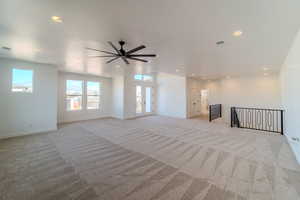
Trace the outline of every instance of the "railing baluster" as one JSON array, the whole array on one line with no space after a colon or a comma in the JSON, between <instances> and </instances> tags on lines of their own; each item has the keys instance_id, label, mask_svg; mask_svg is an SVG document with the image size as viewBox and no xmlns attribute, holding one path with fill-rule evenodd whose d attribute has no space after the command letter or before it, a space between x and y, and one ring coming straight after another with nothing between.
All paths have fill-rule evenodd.
<instances>
[{"instance_id":1,"label":"railing baluster","mask_svg":"<svg viewBox=\"0 0 300 200\"><path fill-rule=\"evenodd\" d=\"M284 132L283 119L283 110L279 111L281 112L281 133L283 136Z\"/></svg>"},{"instance_id":2,"label":"railing baluster","mask_svg":"<svg viewBox=\"0 0 300 200\"><path fill-rule=\"evenodd\" d=\"M276 113L276 120L277 124L276 122L277 126L276 131L279 131L278 126L278 110Z\"/></svg>"},{"instance_id":3,"label":"railing baluster","mask_svg":"<svg viewBox=\"0 0 300 200\"><path fill-rule=\"evenodd\" d=\"M210 122L218 118L221 118L222 116L222 106L221 104L217 104L215 105L209 105L209 122Z\"/></svg>"}]
</instances>

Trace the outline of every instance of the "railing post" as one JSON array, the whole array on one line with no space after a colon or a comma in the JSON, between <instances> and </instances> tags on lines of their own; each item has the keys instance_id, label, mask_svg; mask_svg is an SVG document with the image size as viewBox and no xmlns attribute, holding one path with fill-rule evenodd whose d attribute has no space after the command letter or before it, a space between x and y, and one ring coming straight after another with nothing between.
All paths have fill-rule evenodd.
<instances>
[{"instance_id":1,"label":"railing post","mask_svg":"<svg viewBox=\"0 0 300 200\"><path fill-rule=\"evenodd\" d=\"M211 104L209 107L209 122L211 122L212 121L211 116Z\"/></svg>"},{"instance_id":2,"label":"railing post","mask_svg":"<svg viewBox=\"0 0 300 200\"><path fill-rule=\"evenodd\" d=\"M284 124L283 114L283 110L281 110L281 135L284 135L284 127L283 122Z\"/></svg>"},{"instance_id":3,"label":"railing post","mask_svg":"<svg viewBox=\"0 0 300 200\"><path fill-rule=\"evenodd\" d=\"M231 107L231 127L233 127L233 107Z\"/></svg>"}]
</instances>

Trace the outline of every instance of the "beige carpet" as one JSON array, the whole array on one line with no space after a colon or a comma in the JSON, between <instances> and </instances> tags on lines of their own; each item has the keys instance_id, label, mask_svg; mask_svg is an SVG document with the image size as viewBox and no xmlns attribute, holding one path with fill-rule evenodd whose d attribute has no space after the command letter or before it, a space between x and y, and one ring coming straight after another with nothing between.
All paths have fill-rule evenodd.
<instances>
[{"instance_id":1,"label":"beige carpet","mask_svg":"<svg viewBox=\"0 0 300 200\"><path fill-rule=\"evenodd\" d=\"M75 199L96 200L210 200L300 200L300 169L284 137L275 134L239 129L232 129L221 123L209 123L198 119L184 120L155 116L150 117L124 121L112 119L90 121L64 125L56 132L45 134L9 139L0 141L0 200L26 199L43 200Z\"/></svg>"}]
</instances>

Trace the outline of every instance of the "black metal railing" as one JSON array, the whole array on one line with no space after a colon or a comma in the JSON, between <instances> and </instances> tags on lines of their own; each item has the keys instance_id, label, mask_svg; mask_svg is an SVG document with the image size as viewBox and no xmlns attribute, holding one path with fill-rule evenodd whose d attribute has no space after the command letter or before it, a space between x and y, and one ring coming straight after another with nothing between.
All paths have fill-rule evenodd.
<instances>
[{"instance_id":1,"label":"black metal railing","mask_svg":"<svg viewBox=\"0 0 300 200\"><path fill-rule=\"evenodd\" d=\"M222 117L222 106L221 104L218 104L214 105L209 105L209 120L211 123L211 121Z\"/></svg>"},{"instance_id":2,"label":"black metal railing","mask_svg":"<svg viewBox=\"0 0 300 200\"><path fill-rule=\"evenodd\" d=\"M250 108L232 107L231 110L231 127L234 127L250 129L265 131L279 133L283 135L283 117L284 111L279 109L270 109Z\"/></svg>"}]
</instances>

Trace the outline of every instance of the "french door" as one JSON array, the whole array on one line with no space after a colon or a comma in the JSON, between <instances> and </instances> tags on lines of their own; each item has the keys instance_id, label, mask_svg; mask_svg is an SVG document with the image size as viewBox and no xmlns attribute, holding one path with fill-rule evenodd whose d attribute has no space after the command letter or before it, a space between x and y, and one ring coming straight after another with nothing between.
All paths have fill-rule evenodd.
<instances>
[{"instance_id":1,"label":"french door","mask_svg":"<svg viewBox=\"0 0 300 200\"><path fill-rule=\"evenodd\" d=\"M137 116L141 116L153 113L153 104L154 100L153 95L153 87L149 86L136 85L136 114Z\"/></svg>"}]
</instances>

